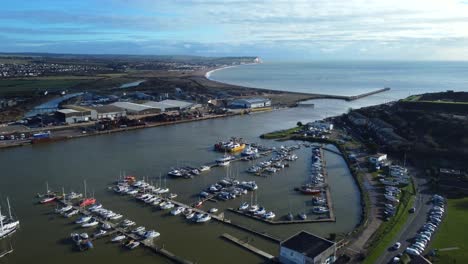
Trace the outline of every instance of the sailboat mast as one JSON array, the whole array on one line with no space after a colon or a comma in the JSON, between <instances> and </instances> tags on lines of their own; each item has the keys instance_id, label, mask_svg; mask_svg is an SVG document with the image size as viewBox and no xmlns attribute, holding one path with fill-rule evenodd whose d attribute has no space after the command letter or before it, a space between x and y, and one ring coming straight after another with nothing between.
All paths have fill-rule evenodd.
<instances>
[{"instance_id":1,"label":"sailboat mast","mask_svg":"<svg viewBox=\"0 0 468 264\"><path fill-rule=\"evenodd\" d=\"M84 197L87 198L86 184L86 180L84 180Z\"/></svg>"},{"instance_id":2,"label":"sailboat mast","mask_svg":"<svg viewBox=\"0 0 468 264\"><path fill-rule=\"evenodd\" d=\"M8 211L10 219L12 219L11 207L10 206L9 198L7 196L6 200L7 200ZM1 219L1 214L0 217Z\"/></svg>"},{"instance_id":3,"label":"sailboat mast","mask_svg":"<svg viewBox=\"0 0 468 264\"><path fill-rule=\"evenodd\" d=\"M46 194L49 194L50 191L49 190L48 182L46 182Z\"/></svg>"},{"instance_id":4,"label":"sailboat mast","mask_svg":"<svg viewBox=\"0 0 468 264\"><path fill-rule=\"evenodd\" d=\"M3 221L3 217L1 213L1 205L0 208L0 225L2 233L4 230Z\"/></svg>"}]
</instances>

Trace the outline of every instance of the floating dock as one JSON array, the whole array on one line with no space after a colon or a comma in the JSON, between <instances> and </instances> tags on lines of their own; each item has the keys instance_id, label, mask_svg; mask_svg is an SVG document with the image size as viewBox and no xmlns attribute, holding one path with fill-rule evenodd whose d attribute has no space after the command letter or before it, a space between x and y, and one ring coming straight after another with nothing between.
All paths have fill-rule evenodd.
<instances>
[{"instance_id":1,"label":"floating dock","mask_svg":"<svg viewBox=\"0 0 468 264\"><path fill-rule=\"evenodd\" d=\"M102 236L95 238L90 238L93 240L105 237L117 233L121 233L127 237L136 240L140 241L142 245L156 253L165 257L176 263L187 264L193 264L193 262L184 259L178 256L159 246L155 245L153 239L142 240L136 235L112 222L103 220L103 219L93 214L89 211L85 209L78 206L72 204L72 203L61 200L56 200L61 203L65 206L72 205L74 209L79 210L81 214L88 215L92 215L96 220L102 224L106 223L110 225L113 230Z\"/></svg>"},{"instance_id":2,"label":"floating dock","mask_svg":"<svg viewBox=\"0 0 468 264\"><path fill-rule=\"evenodd\" d=\"M246 249L260 256L269 260L271 260L275 258L274 256L255 247L251 245L247 242L245 242L226 233L222 234L222 237Z\"/></svg>"},{"instance_id":3,"label":"floating dock","mask_svg":"<svg viewBox=\"0 0 468 264\"><path fill-rule=\"evenodd\" d=\"M336 219L334 218L326 217L328 218L312 219L308 219L302 220L298 219L294 220L272 220L266 219L260 216L258 216L242 211L232 208L228 208L229 211L248 217L266 223L273 225L297 224L315 223L332 222L336 221Z\"/></svg>"}]
</instances>

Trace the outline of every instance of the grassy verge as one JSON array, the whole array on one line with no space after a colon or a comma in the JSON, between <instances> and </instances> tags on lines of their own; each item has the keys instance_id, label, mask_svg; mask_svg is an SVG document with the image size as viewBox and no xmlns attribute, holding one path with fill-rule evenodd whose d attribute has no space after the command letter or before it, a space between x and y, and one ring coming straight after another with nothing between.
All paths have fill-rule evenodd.
<instances>
[{"instance_id":1,"label":"grassy verge","mask_svg":"<svg viewBox=\"0 0 468 264\"><path fill-rule=\"evenodd\" d=\"M446 210L447 214L435 236L432 245L432 249L441 249L445 248L458 247L459 249L447 251L438 251L437 256L433 259L434 263L468 263L468 228L465 227L468 222L468 198L464 198L462 199L450 199L447 201L448 205Z\"/></svg>"},{"instance_id":2,"label":"grassy verge","mask_svg":"<svg viewBox=\"0 0 468 264\"><path fill-rule=\"evenodd\" d=\"M369 264L373 263L391 246L395 239L398 234L406 223L409 216L408 210L413 206L415 197L412 184L411 184L404 188L403 187L402 195L400 199L400 204L397 209L396 215L387 222L382 223L372 237L372 242L370 243L369 250L370 253L363 262Z\"/></svg>"},{"instance_id":3,"label":"grassy verge","mask_svg":"<svg viewBox=\"0 0 468 264\"><path fill-rule=\"evenodd\" d=\"M296 127L284 130L277 131L269 133L263 134L259 137L266 139L277 139L286 137L291 135L295 133L300 131L303 127L302 126L298 126Z\"/></svg>"}]
</instances>

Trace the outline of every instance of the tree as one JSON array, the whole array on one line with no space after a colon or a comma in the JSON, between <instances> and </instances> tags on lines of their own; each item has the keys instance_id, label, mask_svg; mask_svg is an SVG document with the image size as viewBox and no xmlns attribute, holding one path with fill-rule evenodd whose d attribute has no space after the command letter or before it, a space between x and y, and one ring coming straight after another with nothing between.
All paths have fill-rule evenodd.
<instances>
[{"instance_id":1,"label":"tree","mask_svg":"<svg viewBox=\"0 0 468 264\"><path fill-rule=\"evenodd\" d=\"M300 121L298 121L297 124L298 127L302 127L303 125L304 124Z\"/></svg>"}]
</instances>

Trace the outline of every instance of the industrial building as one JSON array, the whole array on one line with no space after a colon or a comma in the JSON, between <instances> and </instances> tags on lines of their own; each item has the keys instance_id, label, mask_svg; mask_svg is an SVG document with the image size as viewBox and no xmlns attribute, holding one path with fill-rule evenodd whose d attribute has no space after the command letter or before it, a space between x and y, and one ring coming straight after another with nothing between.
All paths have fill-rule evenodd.
<instances>
[{"instance_id":1,"label":"industrial building","mask_svg":"<svg viewBox=\"0 0 468 264\"><path fill-rule=\"evenodd\" d=\"M91 111L79 111L72 109L61 109L56 112L59 117L63 119L65 123L70 124L89 121L92 119L91 115Z\"/></svg>"},{"instance_id":2,"label":"industrial building","mask_svg":"<svg viewBox=\"0 0 468 264\"><path fill-rule=\"evenodd\" d=\"M150 101L143 104L144 105L160 109L162 111L161 112L185 110L190 108L194 106L194 104L190 102L183 101L177 100L171 100L167 99L169 100L158 101L160 102Z\"/></svg>"},{"instance_id":3,"label":"industrial building","mask_svg":"<svg viewBox=\"0 0 468 264\"><path fill-rule=\"evenodd\" d=\"M336 243L314 235L305 231L302 231L280 243L280 253L279 257L280 263L289 264L326 264L333 263L337 257L335 256L336 250Z\"/></svg>"},{"instance_id":4,"label":"industrial building","mask_svg":"<svg viewBox=\"0 0 468 264\"><path fill-rule=\"evenodd\" d=\"M105 119L110 119L112 120L127 116L126 115L126 111L121 108L118 107L113 105L106 105L104 106L94 107L94 109L97 113L97 118L98 120Z\"/></svg>"},{"instance_id":5,"label":"industrial building","mask_svg":"<svg viewBox=\"0 0 468 264\"><path fill-rule=\"evenodd\" d=\"M122 109L126 111L127 114L132 115L157 114L155 113L158 113L162 111L158 108L153 107L146 105L128 102L116 102L111 104L112 105Z\"/></svg>"},{"instance_id":6,"label":"industrial building","mask_svg":"<svg viewBox=\"0 0 468 264\"><path fill-rule=\"evenodd\" d=\"M244 98L240 99L236 99L230 102L228 105L231 108L243 108L250 109L255 108L270 107L271 105L271 100L267 98Z\"/></svg>"}]
</instances>

